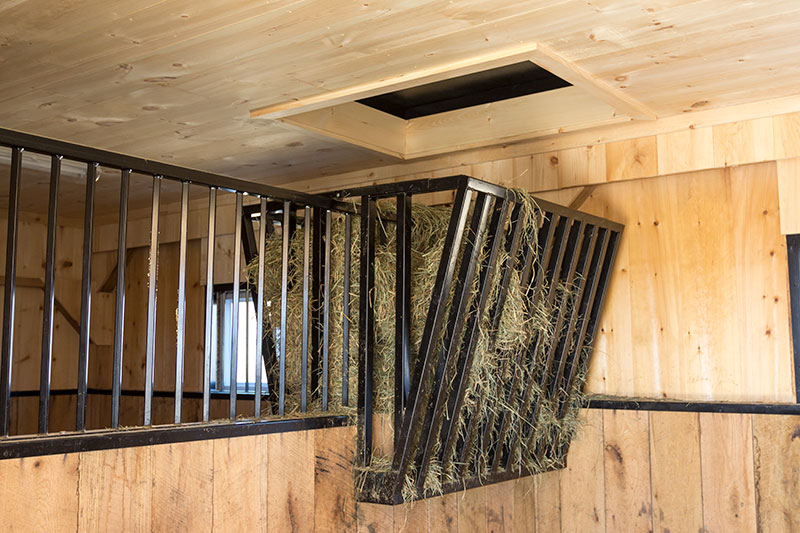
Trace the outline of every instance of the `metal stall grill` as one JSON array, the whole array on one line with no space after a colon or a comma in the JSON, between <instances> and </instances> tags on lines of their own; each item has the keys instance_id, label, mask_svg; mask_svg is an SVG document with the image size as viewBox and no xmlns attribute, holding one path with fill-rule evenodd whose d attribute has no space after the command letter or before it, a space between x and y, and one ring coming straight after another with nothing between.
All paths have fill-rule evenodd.
<instances>
[{"instance_id":1,"label":"metal stall grill","mask_svg":"<svg viewBox=\"0 0 800 533\"><path fill-rule=\"evenodd\" d=\"M353 197L360 199L361 236L359 369L358 498L363 501L390 504L562 467L570 436L542 436L542 432L556 431L543 426L543 409L556 421L564 419L586 366L623 226L540 200L528 201L519 193L465 176L425 180L339 191L336 198ZM394 367L394 449L390 457L381 457L376 467L373 454L375 342L375 246L380 237L376 213L377 201L396 200L396 323ZM412 197L416 195L454 190L452 210L432 294L412 294L411 257ZM512 285L523 292L525 315L539 314L546 323L526 336L523 347L506 354L497 339ZM418 352L413 354L409 339L411 298L430 298ZM476 362L488 354L497 361L490 371L498 378L494 387L475 388ZM538 231L523 231L525 217L534 217ZM568 291L571 306L561 305Z\"/></svg>"},{"instance_id":2,"label":"metal stall grill","mask_svg":"<svg viewBox=\"0 0 800 533\"><path fill-rule=\"evenodd\" d=\"M246 213L259 212L264 220L270 212L279 212L278 230L284 244L279 257L284 288L290 273L288 244L299 211L305 221L314 223L314 235L309 235L310 224L304 224L304 262L307 270L313 250L313 268L325 267L329 252L320 230L333 211L351 216L354 206L327 197L310 195L8 130L0 129L0 146L10 151L7 231L0 364L0 457L9 457L228 436L341 425L348 420L343 416L322 416L291 421L283 420L286 358L313 358L308 395L323 395L321 416L328 410L327 383L329 309L316 303L327 301L329 277L316 274L312 285L305 270L305 287L313 289L313 303L306 299L302 312L302 329L321 332L302 353L287 353L284 333L277 343L259 342L251 364L256 368L253 389L243 393L238 382L239 336L245 334L238 316L244 283L241 257L258 262L259 281L251 288L258 338L272 338L263 332L264 320L264 243L267 233L277 229L262 223L254 236L251 225L242 223ZM25 185L23 153L48 161L50 166L43 307L38 391L14 387L17 266L20 246L31 244L19 242L21 188ZM85 206L83 217L82 276L79 317L73 321L79 337L77 353L64 353L65 347L54 345L53 326L56 306L56 267L60 185L64 165L82 169ZM100 364L90 336L92 322L104 317L92 317L92 276L96 197L99 169L103 169L103 185L118 187L119 209L116 250L116 276L109 388L90 387L90 370ZM149 218L146 283L146 320L135 333L145 339L143 387L136 389L122 387L126 359L131 357L126 340L126 277L129 261L129 203L132 178L149 185ZM230 332L230 351L225 360L229 382L226 391L212 390L212 332L215 326L213 311L219 288L213 282L219 254L216 239L220 223L233 228ZM187 246L191 220L195 234L205 228L205 249L199 253L205 259L204 324L192 324L198 338L187 338ZM163 261L159 257L163 190L168 181L179 189L177 261ZM174 301L176 341L169 354L158 348L157 311L159 299ZM53 351L59 350L59 358L74 361L78 376L74 388L51 388ZM27 397L38 397L38 423L33 431L11 431L20 417L11 404ZM202 386L186 391L184 379L188 346L201 346L202 361L189 361L202 367ZM54 418L51 408L53 398L71 396L75 401L74 416L58 420L59 431L50 431ZM109 398L108 418L90 426L87 420L87 399L99 396ZM174 387L155 389L159 358L174 358ZM159 290L157 283L160 275L177 271L177 292ZM123 406L125 398L139 398L143 406L139 419L131 420ZM154 399L172 400L171 415L154 421ZM189 214L190 196L196 204L204 204L207 218L199 222ZM202 402L196 419L185 420L185 400ZM285 290L283 299L275 304L283 310L279 327L283 333L296 326L287 322ZM233 208L232 220L223 220L221 197L227 195L226 214ZM269 387L262 387L262 361L270 374ZM224 414L212 407L226 401Z\"/></svg>"}]
</instances>

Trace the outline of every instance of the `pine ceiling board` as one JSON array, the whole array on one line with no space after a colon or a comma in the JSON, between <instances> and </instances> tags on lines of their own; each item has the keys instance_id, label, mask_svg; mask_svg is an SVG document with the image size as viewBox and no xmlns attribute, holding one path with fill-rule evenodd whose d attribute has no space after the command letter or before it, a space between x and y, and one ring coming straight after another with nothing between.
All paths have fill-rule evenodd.
<instances>
[{"instance_id":1,"label":"pine ceiling board","mask_svg":"<svg viewBox=\"0 0 800 533\"><path fill-rule=\"evenodd\" d=\"M790 1L728 2L723 0L673 1L596 0L590 3L573 0L491 2L475 0L427 2L423 0L344 2L329 0L241 1L83 1L29 0L4 9L0 22L0 121L2 125L157 158L190 166L213 165L215 171L254 176L260 162L267 177L275 165L294 175L324 173L388 163L384 158L270 125L250 125L248 109L454 61L464 57L523 42L541 42L612 86L626 85L628 94L663 114L680 113L696 102L709 100L708 108L795 93L799 3ZM730 63L740 54L744 65Z\"/></svg>"}]
</instances>

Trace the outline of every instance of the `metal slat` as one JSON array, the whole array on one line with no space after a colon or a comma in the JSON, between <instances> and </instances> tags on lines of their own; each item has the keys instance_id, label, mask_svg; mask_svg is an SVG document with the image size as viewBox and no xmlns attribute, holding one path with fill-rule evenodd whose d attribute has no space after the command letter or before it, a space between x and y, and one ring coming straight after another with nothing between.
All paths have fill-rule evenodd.
<instances>
[{"instance_id":1,"label":"metal slat","mask_svg":"<svg viewBox=\"0 0 800 533\"><path fill-rule=\"evenodd\" d=\"M311 321L310 325L311 343L311 360L310 395L313 400L319 393L322 343L322 330L321 323L322 319L321 290L322 286L323 242L324 223L323 218L323 209L315 207L313 211L313 230L311 268Z\"/></svg>"},{"instance_id":2,"label":"metal slat","mask_svg":"<svg viewBox=\"0 0 800 533\"><path fill-rule=\"evenodd\" d=\"M343 284L343 312L342 333L343 337L342 366L342 406L349 406L349 353L350 331L350 297L351 255L351 243L352 217L350 213L345 213L344 263Z\"/></svg>"},{"instance_id":3,"label":"metal slat","mask_svg":"<svg viewBox=\"0 0 800 533\"><path fill-rule=\"evenodd\" d=\"M54 285L55 281L55 262L58 210L58 197L61 163L61 156L53 155L51 159L51 166L48 211L48 222L46 242L46 260L44 286L43 319L41 351L38 424L38 433L43 434L48 432L49 406L51 382L51 375L53 340L53 325L55 301Z\"/></svg>"},{"instance_id":4,"label":"metal slat","mask_svg":"<svg viewBox=\"0 0 800 533\"><path fill-rule=\"evenodd\" d=\"M262 376L264 336L264 286L265 264L265 247L267 218L266 199L261 197L260 204L260 218L258 240L257 244L258 256L257 293L257 321L255 369L254 414L257 418L261 416L262 380Z\"/></svg>"},{"instance_id":5,"label":"metal slat","mask_svg":"<svg viewBox=\"0 0 800 533\"><path fill-rule=\"evenodd\" d=\"M310 247L312 219L311 208L305 205L303 227L304 231L303 258L303 300L302 321L301 376L301 412L307 412L308 388L309 322L309 292L310 284L309 280L310 272Z\"/></svg>"},{"instance_id":6,"label":"metal slat","mask_svg":"<svg viewBox=\"0 0 800 533\"><path fill-rule=\"evenodd\" d=\"M457 353L461 347L461 339L471 295L473 282L481 252L491 205L488 196L483 193L478 193L473 208L473 213L469 230L466 235L462 258L443 344L443 352L440 356L434 377L434 390L431 395L433 400L423 420L417 478L417 488L423 488L439 430L445 405L447 388L451 381L451 375L455 370L454 366L457 359Z\"/></svg>"},{"instance_id":7,"label":"metal slat","mask_svg":"<svg viewBox=\"0 0 800 533\"><path fill-rule=\"evenodd\" d=\"M281 270L281 306L280 329L280 352L279 385L279 405L278 414L283 417L285 410L286 373L287 339L288 323L287 319L288 309L288 279L289 257L290 233L289 228L290 222L291 202L285 201L283 206L282 229L282 247Z\"/></svg>"},{"instance_id":8,"label":"metal slat","mask_svg":"<svg viewBox=\"0 0 800 533\"><path fill-rule=\"evenodd\" d=\"M395 337L394 410L394 427L398 429L394 433L395 442L399 437L399 429L402 423L402 418L410 388L410 352L411 346L410 339L411 317L411 240L412 218L412 197L407 194L399 194L396 198L396 275L395 304L396 308Z\"/></svg>"},{"instance_id":9,"label":"metal slat","mask_svg":"<svg viewBox=\"0 0 800 533\"><path fill-rule=\"evenodd\" d=\"M402 489L402 484L411 462L418 433L415 428L422 422L428 399L428 383L422 378L432 371L437 342L445 312L446 305L467 220L473 192L462 185L457 191L441 257L432 293L430 306L428 311L418 358L412 380L412 387L408 406L404 415L398 442L400 446L396 449L392 468L396 473L394 493L399 494Z\"/></svg>"},{"instance_id":10,"label":"metal slat","mask_svg":"<svg viewBox=\"0 0 800 533\"><path fill-rule=\"evenodd\" d=\"M374 294L375 274L374 270L377 210L374 200L364 195L361 200L360 257L359 313L358 388L358 407L359 426L362 430L357 438L357 464L368 467L372 457L373 413L373 375L375 334L374 327Z\"/></svg>"},{"instance_id":11,"label":"metal slat","mask_svg":"<svg viewBox=\"0 0 800 533\"><path fill-rule=\"evenodd\" d=\"M325 236L324 249L323 280L323 331L322 354L322 411L328 411L329 365L330 323L330 291L331 269L331 229L332 219L330 210L325 210Z\"/></svg>"},{"instance_id":12,"label":"metal slat","mask_svg":"<svg viewBox=\"0 0 800 533\"><path fill-rule=\"evenodd\" d=\"M242 242L242 210L243 196L242 192L236 192L234 222L235 226L234 237L233 264L232 304L231 319L231 352L229 362L229 419L236 419L236 410L238 387L239 318L240 286Z\"/></svg>"},{"instance_id":13,"label":"metal slat","mask_svg":"<svg viewBox=\"0 0 800 533\"><path fill-rule=\"evenodd\" d=\"M144 418L143 425L148 426L152 424L152 405L154 380L157 300L158 246L158 237L160 214L160 200L161 176L155 175L153 180L149 258L148 283L148 303L146 343L145 386L144 409Z\"/></svg>"},{"instance_id":14,"label":"metal slat","mask_svg":"<svg viewBox=\"0 0 800 533\"><path fill-rule=\"evenodd\" d=\"M111 428L119 428L120 405L121 401L124 330L125 297L126 291L128 198L129 194L131 170L121 170L118 234L117 271L115 306L115 320L112 380L112 405ZM78 406L78 415L80 423L85 420L86 391L81 389L81 384L79 379ZM79 361L79 376L88 376L88 365L83 361ZM79 429L84 429L85 424L81 423Z\"/></svg>"},{"instance_id":15,"label":"metal slat","mask_svg":"<svg viewBox=\"0 0 800 533\"><path fill-rule=\"evenodd\" d=\"M186 304L186 263L188 227L189 182L183 182L181 188L181 209L178 278L178 299L176 333L176 370L175 393L174 421L177 425L181 422L182 410L182 400L184 380L185 332Z\"/></svg>"},{"instance_id":16,"label":"metal slat","mask_svg":"<svg viewBox=\"0 0 800 533\"><path fill-rule=\"evenodd\" d=\"M11 380L13 345L14 315L16 260L18 228L19 196L19 191L21 171L21 148L13 147L10 170L10 182L6 271L4 301L4 311L2 349L0 353L0 363L2 379L0 379L0 394L3 398L0 402L0 424L4 435L8 435L10 401L11 393Z\"/></svg>"},{"instance_id":17,"label":"metal slat","mask_svg":"<svg viewBox=\"0 0 800 533\"><path fill-rule=\"evenodd\" d=\"M213 347L213 316L214 276L216 201L217 188L209 187L208 225L206 264L205 319L204 359L203 378L203 413L202 418L206 423L210 418L210 384Z\"/></svg>"},{"instance_id":18,"label":"metal slat","mask_svg":"<svg viewBox=\"0 0 800 533\"><path fill-rule=\"evenodd\" d=\"M89 384L89 355L90 331L92 307L92 247L94 236L94 199L95 185L97 178L97 163L89 163L86 167L86 198L84 202L83 229L83 250L81 280L81 328L78 340L78 376L77 405L75 416L75 430L80 431L86 430L86 395Z\"/></svg>"}]
</instances>

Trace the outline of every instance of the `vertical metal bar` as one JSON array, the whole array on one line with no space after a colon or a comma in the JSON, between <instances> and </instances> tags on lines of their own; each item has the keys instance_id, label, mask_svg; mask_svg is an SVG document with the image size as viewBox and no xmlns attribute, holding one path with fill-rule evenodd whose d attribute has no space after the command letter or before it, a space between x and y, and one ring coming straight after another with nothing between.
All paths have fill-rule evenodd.
<instances>
[{"instance_id":1,"label":"vertical metal bar","mask_svg":"<svg viewBox=\"0 0 800 533\"><path fill-rule=\"evenodd\" d=\"M319 394L319 382L321 366L321 308L321 299L323 251L322 246L324 226L323 215L323 208L313 207L313 225L311 279L311 322L310 326L311 334L311 365L310 394L313 399Z\"/></svg>"},{"instance_id":2,"label":"vertical metal bar","mask_svg":"<svg viewBox=\"0 0 800 533\"><path fill-rule=\"evenodd\" d=\"M213 347L213 306L214 284L215 231L216 209L216 194L218 190L214 187L210 187L209 193L207 252L206 260L207 264L205 304L205 331L204 354L203 385L203 421L209 421L210 415L210 384Z\"/></svg>"},{"instance_id":3,"label":"vertical metal bar","mask_svg":"<svg viewBox=\"0 0 800 533\"><path fill-rule=\"evenodd\" d=\"M288 307L288 276L289 256L290 234L289 228L291 212L291 205L290 201L284 201L283 207L282 230L281 297L280 342L279 394L279 415L283 417L285 410L286 372L287 338L288 323L287 319Z\"/></svg>"},{"instance_id":4,"label":"vertical metal bar","mask_svg":"<svg viewBox=\"0 0 800 533\"><path fill-rule=\"evenodd\" d=\"M412 197L404 192L396 196L396 273L395 304L396 308L395 337L395 369L394 382L395 386L394 403L394 438L397 442L410 387L410 370L411 282L411 244L412 214Z\"/></svg>"},{"instance_id":5,"label":"vertical metal bar","mask_svg":"<svg viewBox=\"0 0 800 533\"><path fill-rule=\"evenodd\" d=\"M244 352L245 362L244 366L245 370L245 378L244 391L249 393L249 371L250 359L249 346L250 336L249 313L249 305L251 297L250 290L245 290L245 333L245 354Z\"/></svg>"},{"instance_id":6,"label":"vertical metal bar","mask_svg":"<svg viewBox=\"0 0 800 533\"><path fill-rule=\"evenodd\" d=\"M55 302L54 285L56 241L58 210L58 196L61 162L62 157L54 154L51 158L51 167L48 212L48 225L46 241L46 261L44 285L43 320L41 352L38 425L38 433L43 434L48 432L49 405L52 355L54 306Z\"/></svg>"},{"instance_id":7,"label":"vertical metal bar","mask_svg":"<svg viewBox=\"0 0 800 533\"><path fill-rule=\"evenodd\" d=\"M112 380L112 405L111 428L119 427L120 408L122 384L122 374L126 281L127 227L129 186L131 173L130 169L121 170L118 234L117 273L115 305L115 323ZM78 407L79 431L84 429L86 397L86 388L81 389L83 378L88 372L88 366L85 361L79 359L79 376Z\"/></svg>"},{"instance_id":8,"label":"vertical metal bar","mask_svg":"<svg viewBox=\"0 0 800 533\"><path fill-rule=\"evenodd\" d=\"M231 325L231 351L229 369L229 419L235 419L238 388L238 359L239 337L239 309L241 264L242 242L242 213L243 193L236 192L234 221L235 225L233 259L233 275Z\"/></svg>"},{"instance_id":9,"label":"vertical metal bar","mask_svg":"<svg viewBox=\"0 0 800 533\"><path fill-rule=\"evenodd\" d=\"M176 368L174 421L177 425L181 422L184 375L185 334L186 298L185 286L186 282L186 263L188 227L189 182L183 182L181 189L181 207L178 284L178 300L176 334Z\"/></svg>"},{"instance_id":10,"label":"vertical metal bar","mask_svg":"<svg viewBox=\"0 0 800 533\"><path fill-rule=\"evenodd\" d=\"M81 329L78 341L78 378L77 411L75 415L75 430L80 431L86 430L86 392L89 386L89 338L92 308L92 247L94 236L94 197L95 183L97 179L97 163L89 163L86 167L86 199L84 203L83 228L83 265L81 285Z\"/></svg>"},{"instance_id":11,"label":"vertical metal bar","mask_svg":"<svg viewBox=\"0 0 800 533\"><path fill-rule=\"evenodd\" d=\"M789 282L790 310L792 339L796 402L800 404L800 234L786 235L787 247Z\"/></svg>"},{"instance_id":12,"label":"vertical metal bar","mask_svg":"<svg viewBox=\"0 0 800 533\"><path fill-rule=\"evenodd\" d=\"M144 416L143 424L147 426L152 424L152 404L154 381L155 348L156 334L157 289L158 259L158 237L160 214L160 191L162 176L154 175L153 180L149 260L148 283L148 305L146 343Z\"/></svg>"},{"instance_id":13,"label":"vertical metal bar","mask_svg":"<svg viewBox=\"0 0 800 533\"><path fill-rule=\"evenodd\" d=\"M342 406L349 406L349 353L350 331L350 310L351 242L352 218L350 213L345 213L344 261L343 286L343 317L342 330L343 340L342 363Z\"/></svg>"},{"instance_id":14,"label":"vertical metal bar","mask_svg":"<svg viewBox=\"0 0 800 533\"><path fill-rule=\"evenodd\" d=\"M411 392L400 432L399 447L395 449L393 468L397 473L394 491L397 495L401 491L403 482L413 457L413 452L419 433L416 429L421 422L428 403L428 376L432 370L442 324L469 211L473 190L467 188L466 183L462 183L457 190L440 261L428 311L418 358L415 366Z\"/></svg>"},{"instance_id":15,"label":"vertical metal bar","mask_svg":"<svg viewBox=\"0 0 800 533\"><path fill-rule=\"evenodd\" d=\"M331 267L331 233L332 217L331 210L325 210L325 232L323 278L323 296L324 300L323 313L323 325L322 382L322 411L328 411L329 362L330 320L330 289Z\"/></svg>"},{"instance_id":16,"label":"vertical metal bar","mask_svg":"<svg viewBox=\"0 0 800 533\"><path fill-rule=\"evenodd\" d=\"M10 408L10 399L12 372L13 342L15 305L17 241L18 237L19 211L19 194L21 171L22 148L13 147L11 160L8 211L5 281L4 290L4 308L2 332L2 347L0 353L0 430L3 436L7 436L9 432Z\"/></svg>"},{"instance_id":17,"label":"vertical metal bar","mask_svg":"<svg viewBox=\"0 0 800 533\"><path fill-rule=\"evenodd\" d=\"M364 428L357 441L358 464L367 467L370 463L372 454L373 416L373 375L375 334L374 327L374 294L375 274L374 270L377 209L374 200L367 196L362 196L360 211L361 220L360 237L360 246L359 327L358 403L359 427Z\"/></svg>"},{"instance_id":18,"label":"vertical metal bar","mask_svg":"<svg viewBox=\"0 0 800 533\"><path fill-rule=\"evenodd\" d=\"M258 254L257 295L257 301L256 305L257 313L257 326L256 341L255 374L254 417L261 417L262 378L264 326L264 284L265 262L265 247L267 216L266 198L261 198L260 203L260 214L259 233L257 246Z\"/></svg>"},{"instance_id":19,"label":"vertical metal bar","mask_svg":"<svg viewBox=\"0 0 800 533\"><path fill-rule=\"evenodd\" d=\"M443 344L443 349L440 355L435 374L432 395L433 402L429 407L423 421L417 476L417 487L422 490L439 433L443 412L446 408L446 393L452 378L466 320L466 315L473 287L473 282L479 261L491 205L487 194L478 192L473 209L472 220L465 240L464 249Z\"/></svg>"},{"instance_id":20,"label":"vertical metal bar","mask_svg":"<svg viewBox=\"0 0 800 533\"><path fill-rule=\"evenodd\" d=\"M312 219L312 212L310 206L305 206L304 211L304 220L303 224L304 230L303 261L303 299L302 322L301 377L301 412L306 412L307 408L308 394L308 365L309 347L308 343L309 339L309 292L310 284L309 280L310 272L310 242Z\"/></svg>"}]
</instances>

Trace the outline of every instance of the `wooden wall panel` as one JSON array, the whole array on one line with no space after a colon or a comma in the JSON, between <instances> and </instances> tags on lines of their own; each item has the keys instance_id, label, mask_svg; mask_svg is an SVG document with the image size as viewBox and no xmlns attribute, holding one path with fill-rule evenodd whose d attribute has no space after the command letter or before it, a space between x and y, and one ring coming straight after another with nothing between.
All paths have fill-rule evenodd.
<instances>
[{"instance_id":1,"label":"wooden wall panel","mask_svg":"<svg viewBox=\"0 0 800 533\"><path fill-rule=\"evenodd\" d=\"M268 435L268 454L269 474L267 484L269 506L268 507L268 522L270 529L277 531L313 531L315 517L313 509L315 482L315 432L294 432Z\"/></svg>"},{"instance_id":2,"label":"wooden wall panel","mask_svg":"<svg viewBox=\"0 0 800 533\"><path fill-rule=\"evenodd\" d=\"M315 439L315 484L314 497L315 531L334 533L338 531L354 529L356 524L355 507L355 490L353 474L353 460L355 456L356 431L354 426L326 430L324 438Z\"/></svg>"},{"instance_id":3,"label":"wooden wall panel","mask_svg":"<svg viewBox=\"0 0 800 533\"><path fill-rule=\"evenodd\" d=\"M215 531L267 531L268 483L268 435L259 435L245 438L222 439L211 441L213 445L213 466L212 523Z\"/></svg>"},{"instance_id":4,"label":"wooden wall panel","mask_svg":"<svg viewBox=\"0 0 800 533\"><path fill-rule=\"evenodd\" d=\"M487 531L486 510L486 487L481 487L466 491L458 495L458 522L459 532L465 532L484 533Z\"/></svg>"},{"instance_id":5,"label":"wooden wall panel","mask_svg":"<svg viewBox=\"0 0 800 533\"><path fill-rule=\"evenodd\" d=\"M0 530L25 532L32 531L77 531L79 475L79 458L77 454L44 456L0 461L0 489L2 493L0 500Z\"/></svg>"},{"instance_id":6,"label":"wooden wall panel","mask_svg":"<svg viewBox=\"0 0 800 533\"><path fill-rule=\"evenodd\" d=\"M534 477L535 493L535 507L534 516L535 530L538 532L544 532L561 531L562 527L561 516L562 512L560 494L560 476L561 472L556 470L544 473Z\"/></svg>"},{"instance_id":7,"label":"wooden wall panel","mask_svg":"<svg viewBox=\"0 0 800 533\"><path fill-rule=\"evenodd\" d=\"M702 487L700 457L700 442L699 419L697 415L692 413L650 412L650 453L653 512L653 531L700 531L703 526ZM676 491L676 483L680 479L681 489Z\"/></svg>"},{"instance_id":8,"label":"wooden wall panel","mask_svg":"<svg viewBox=\"0 0 800 533\"><path fill-rule=\"evenodd\" d=\"M630 411L605 411L603 415L604 429L604 452L606 521L607 529L614 531L648 531L652 529L652 506L650 477L649 430L648 416L646 412Z\"/></svg>"},{"instance_id":9,"label":"wooden wall panel","mask_svg":"<svg viewBox=\"0 0 800 533\"><path fill-rule=\"evenodd\" d=\"M213 530L213 509L214 441L199 441L195 442L158 445L150 448L152 455L152 527L153 531L180 530L200 532ZM237 494L229 494L226 498L236 498Z\"/></svg>"},{"instance_id":10,"label":"wooden wall panel","mask_svg":"<svg viewBox=\"0 0 800 533\"><path fill-rule=\"evenodd\" d=\"M754 483L753 444L750 415L727 415L708 413L700 413L700 425L703 489L702 487L705 527L711 531L753 531L756 527L756 507Z\"/></svg>"},{"instance_id":11,"label":"wooden wall panel","mask_svg":"<svg viewBox=\"0 0 800 533\"><path fill-rule=\"evenodd\" d=\"M359 503L356 505L357 517L357 529L358 533L392 533L394 530L394 509L390 506L367 503Z\"/></svg>"},{"instance_id":12,"label":"wooden wall panel","mask_svg":"<svg viewBox=\"0 0 800 533\"><path fill-rule=\"evenodd\" d=\"M768 117L759 119L718 125L713 127L714 143L714 166L723 167L770 160L775 158L774 141L774 135L772 117Z\"/></svg>"},{"instance_id":13,"label":"wooden wall panel","mask_svg":"<svg viewBox=\"0 0 800 533\"><path fill-rule=\"evenodd\" d=\"M515 480L512 480L490 485L486 487L486 497L487 533L510 533L514 530L513 525L514 490Z\"/></svg>"},{"instance_id":14,"label":"wooden wall panel","mask_svg":"<svg viewBox=\"0 0 800 533\"><path fill-rule=\"evenodd\" d=\"M426 530L428 526L428 502L424 499L406 504L394 506L394 516L393 521L395 533L412 533Z\"/></svg>"},{"instance_id":15,"label":"wooden wall panel","mask_svg":"<svg viewBox=\"0 0 800 533\"><path fill-rule=\"evenodd\" d=\"M760 164L597 186L580 209L626 224L604 311L599 324L587 388L592 393L646 397L754 401L790 401L794 399L791 365L786 247L780 229L776 164ZM565 204L564 194L547 193L544 198Z\"/></svg>"},{"instance_id":16,"label":"wooden wall panel","mask_svg":"<svg viewBox=\"0 0 800 533\"><path fill-rule=\"evenodd\" d=\"M428 530L432 532L455 533L458 531L458 501L459 495L455 494L449 494L441 496L435 497L428 500Z\"/></svg>"},{"instance_id":17,"label":"wooden wall panel","mask_svg":"<svg viewBox=\"0 0 800 533\"><path fill-rule=\"evenodd\" d=\"M774 116L773 120L775 151L775 158L780 159L800 156L800 112Z\"/></svg>"},{"instance_id":18,"label":"wooden wall panel","mask_svg":"<svg viewBox=\"0 0 800 533\"><path fill-rule=\"evenodd\" d=\"M128 530L145 531L151 528L152 514L152 449L145 447L80 453L79 487L80 505L78 526L80 531L93 532L116 532Z\"/></svg>"},{"instance_id":19,"label":"wooden wall panel","mask_svg":"<svg viewBox=\"0 0 800 533\"><path fill-rule=\"evenodd\" d=\"M800 416L775 416L753 415L753 430L756 504L758 512L757 523L759 531L800 531Z\"/></svg>"},{"instance_id":20,"label":"wooden wall panel","mask_svg":"<svg viewBox=\"0 0 800 533\"><path fill-rule=\"evenodd\" d=\"M560 485L561 519L561 529L568 531L579 531L588 533L594 531L599 533L605 531L605 490L603 460L603 412L594 410L586 410L582 415L584 423L578 437L571 444L566 468L561 472Z\"/></svg>"},{"instance_id":21,"label":"wooden wall panel","mask_svg":"<svg viewBox=\"0 0 800 533\"><path fill-rule=\"evenodd\" d=\"M606 144L606 181L614 181L627 180L654 175L658 173L657 145L656 136L614 142Z\"/></svg>"},{"instance_id":22,"label":"wooden wall panel","mask_svg":"<svg viewBox=\"0 0 800 533\"><path fill-rule=\"evenodd\" d=\"M712 127L690 129L662 134L657 136L658 165L658 174L664 175L710 168L714 167L714 157Z\"/></svg>"},{"instance_id":23,"label":"wooden wall panel","mask_svg":"<svg viewBox=\"0 0 800 533\"><path fill-rule=\"evenodd\" d=\"M337 483L347 484L353 468L344 459L353 428L340 428L292 434L247 437L14 460L0 461L0 529L11 531L48 530L61 531L190 530L307 531L358 531L374 533L400 531L440 532L511 531L518 532L631 531L792 531L798 528L800 492L797 473L800 467L800 417L740 415L589 410L581 415L589 423L570 449L567 469L422 501L405 507L355 503Z\"/></svg>"}]
</instances>

